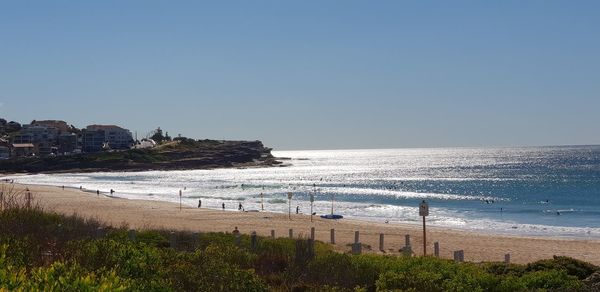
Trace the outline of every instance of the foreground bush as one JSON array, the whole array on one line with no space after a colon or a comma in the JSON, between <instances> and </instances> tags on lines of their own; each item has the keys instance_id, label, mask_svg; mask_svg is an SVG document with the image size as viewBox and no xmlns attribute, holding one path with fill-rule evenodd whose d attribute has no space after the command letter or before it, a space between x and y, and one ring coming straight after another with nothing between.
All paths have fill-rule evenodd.
<instances>
[{"instance_id":1,"label":"foreground bush","mask_svg":"<svg viewBox=\"0 0 600 292\"><path fill-rule=\"evenodd\" d=\"M0 212L0 290L47 291L303 291L587 291L582 280L599 270L597 266L565 257L557 257L524 265L497 263L461 263L430 257L403 257L372 255L352 255L334 252L329 245L317 242L314 247L314 253L306 254L306 250L296 255L296 241L289 239L275 239L259 238L257 247L251 248L249 236L243 235L239 245L235 245L232 234L208 233L195 240L190 233L182 232L177 234L177 241L184 243L179 250L169 249L168 230L139 231L135 242L128 239L126 227L118 228L103 227L108 231L102 238L96 238L96 229L100 223L72 216L65 216L44 212L38 209L13 208ZM308 246L305 242L297 246L302 249Z\"/></svg>"}]
</instances>

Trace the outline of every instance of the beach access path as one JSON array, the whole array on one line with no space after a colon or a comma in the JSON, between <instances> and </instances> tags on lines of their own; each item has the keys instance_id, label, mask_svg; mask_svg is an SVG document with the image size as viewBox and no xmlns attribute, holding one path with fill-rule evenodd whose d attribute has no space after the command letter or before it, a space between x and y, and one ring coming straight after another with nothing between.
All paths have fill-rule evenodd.
<instances>
[{"instance_id":1,"label":"beach access path","mask_svg":"<svg viewBox=\"0 0 600 292\"><path fill-rule=\"evenodd\" d=\"M294 236L306 238L310 237L311 227L315 227L315 239L319 241L330 242L330 229L335 229L335 249L341 252L349 252L355 239L355 231L359 231L363 251L384 254L400 254L399 249L405 246L405 235L410 234L413 252L417 255L423 255L422 230L421 225L401 224L389 224L346 219L338 220L327 220L314 216L314 222L310 222L310 215L300 214L292 214L292 218L288 220L288 214L257 212L226 211L185 206L180 210L178 203L146 200L130 200L110 197L106 194L97 194L76 189L51 186L23 185L14 183L3 186L13 185L16 191L24 191L27 187L34 196L34 202L45 209L68 215L76 214L83 217L93 218L116 227L124 225L136 230L157 229L182 230L196 232L231 232L236 226L242 233L249 234L255 230L259 236L271 236L271 230L275 231L275 237L289 237L289 229L293 229ZM504 255L509 253L511 263L527 263L541 259L552 258L553 255L567 256L600 265L600 239L581 239L483 234L460 230L427 227L427 253L433 254L434 242L439 242L440 257L453 259L453 251L464 250L464 261L480 262L485 261L504 261ZM380 233L384 233L384 252L379 250Z\"/></svg>"}]
</instances>

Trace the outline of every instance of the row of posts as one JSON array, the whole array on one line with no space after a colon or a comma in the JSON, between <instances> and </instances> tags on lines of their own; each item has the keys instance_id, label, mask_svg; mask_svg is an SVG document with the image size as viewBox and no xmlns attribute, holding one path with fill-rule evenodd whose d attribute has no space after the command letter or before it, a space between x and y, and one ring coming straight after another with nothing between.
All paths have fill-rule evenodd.
<instances>
[{"instance_id":1,"label":"row of posts","mask_svg":"<svg viewBox=\"0 0 600 292\"><path fill-rule=\"evenodd\" d=\"M352 245L352 254L361 254L362 250L362 244L360 241L360 235L359 231L355 231L355 235L354 242ZM401 250L404 256L413 256L412 247L410 237L407 233L405 236L405 246ZM459 262L464 262L464 250L458 250L453 252L454 261ZM385 253L384 242L384 234L380 232L379 237L379 250ZM434 244L434 257L440 257L440 244L436 241ZM335 245L335 229L330 229L330 243ZM315 228L311 226L310 235L310 240L315 241ZM510 262L510 254L506 253L504 257L504 262L509 265ZM294 234L293 229L289 229L289 238L294 238ZM275 240L275 230L271 230L271 238Z\"/></svg>"},{"instance_id":2,"label":"row of posts","mask_svg":"<svg viewBox=\"0 0 600 292\"><path fill-rule=\"evenodd\" d=\"M360 235L359 231L355 231L354 242L352 245L352 254L362 254L362 244L360 241ZM411 244L410 235L406 234L405 237L405 246L400 250L404 256L412 256L413 253ZM308 241L309 250L313 250L308 254L314 256L315 227L312 227L310 231L310 237ZM458 250L453 252L453 258L455 262L464 262L464 250ZM256 231L252 231L250 238L251 249L256 250L258 242ZM177 238L175 232L171 232L169 237L170 247L175 249L177 246ZM385 253L384 244L384 234L380 232L379 239L379 250ZM439 242L434 242L434 257L440 257L440 246ZM199 246L199 233L193 233L192 240L195 248ZM132 241L136 241L136 230L130 229L128 232L128 238ZM239 232L234 234L234 243L239 246L241 243L241 236ZM335 229L330 229L330 243L335 245ZM96 232L96 237L104 237L104 229L100 226ZM506 264L510 264L510 254L505 254L504 261ZM294 238L293 229L289 229L289 238ZM275 230L271 230L270 235L271 239L275 239Z\"/></svg>"}]
</instances>

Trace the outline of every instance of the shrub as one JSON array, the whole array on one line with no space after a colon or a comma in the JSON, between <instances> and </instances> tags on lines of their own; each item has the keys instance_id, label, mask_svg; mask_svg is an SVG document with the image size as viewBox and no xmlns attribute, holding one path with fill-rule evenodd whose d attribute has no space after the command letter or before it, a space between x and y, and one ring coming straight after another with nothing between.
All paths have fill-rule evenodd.
<instances>
[{"instance_id":1,"label":"shrub","mask_svg":"<svg viewBox=\"0 0 600 292\"><path fill-rule=\"evenodd\" d=\"M529 271L561 270L565 270L568 275L576 276L579 279L584 279L588 277L593 273L599 269L599 267L589 263L579 260L568 257L562 256L554 256L553 259L541 260L528 264L526 270Z\"/></svg>"}]
</instances>

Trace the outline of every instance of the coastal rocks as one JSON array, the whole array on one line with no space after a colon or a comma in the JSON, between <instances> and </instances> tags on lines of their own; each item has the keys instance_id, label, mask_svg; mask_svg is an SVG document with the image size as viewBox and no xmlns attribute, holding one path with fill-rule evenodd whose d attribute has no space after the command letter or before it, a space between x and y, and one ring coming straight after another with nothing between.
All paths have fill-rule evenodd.
<instances>
[{"instance_id":1,"label":"coastal rocks","mask_svg":"<svg viewBox=\"0 0 600 292\"><path fill-rule=\"evenodd\" d=\"M21 173L80 172L111 171L175 170L196 169L206 169L228 167L272 166L280 163L271 154L271 148L265 147L261 141L243 141L194 140L184 143L172 142L150 149L133 149L124 151L100 152L68 156L34 158L0 161L0 173Z\"/></svg>"}]
</instances>

